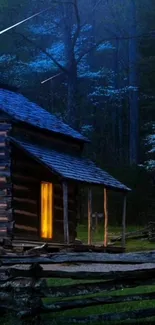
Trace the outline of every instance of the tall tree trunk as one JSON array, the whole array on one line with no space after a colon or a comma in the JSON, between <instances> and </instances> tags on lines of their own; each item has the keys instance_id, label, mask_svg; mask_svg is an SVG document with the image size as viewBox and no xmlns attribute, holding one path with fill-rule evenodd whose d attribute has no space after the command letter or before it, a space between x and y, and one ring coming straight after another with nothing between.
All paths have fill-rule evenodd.
<instances>
[{"instance_id":1,"label":"tall tree trunk","mask_svg":"<svg viewBox=\"0 0 155 325\"><path fill-rule=\"evenodd\" d=\"M137 79L137 54L136 23L136 7L135 0L130 0L130 11L129 9L130 15L129 19L130 23L130 30L129 37L130 35L129 44L129 100L130 118L130 122L129 143L129 153L130 165L137 164L138 160L138 148L139 126L139 117L138 100Z\"/></svg>"},{"instance_id":2,"label":"tall tree trunk","mask_svg":"<svg viewBox=\"0 0 155 325\"><path fill-rule=\"evenodd\" d=\"M68 87L67 96L67 111L66 118L68 123L73 127L78 128L79 125L78 120L78 95L77 97L78 92L78 88L77 83L78 85L77 74L77 66L75 61L73 60L72 64L70 66L68 77L68 82L67 89Z\"/></svg>"},{"instance_id":3,"label":"tall tree trunk","mask_svg":"<svg viewBox=\"0 0 155 325\"><path fill-rule=\"evenodd\" d=\"M62 14L64 29L64 53L66 60L66 67L68 71L67 78L67 101L66 118L66 122L73 127L78 128L78 114L77 105L78 107L77 86L78 82L77 75L77 65L75 57L75 50L72 39L72 35L74 23L74 6L71 4L62 4Z\"/></svg>"}]
</instances>

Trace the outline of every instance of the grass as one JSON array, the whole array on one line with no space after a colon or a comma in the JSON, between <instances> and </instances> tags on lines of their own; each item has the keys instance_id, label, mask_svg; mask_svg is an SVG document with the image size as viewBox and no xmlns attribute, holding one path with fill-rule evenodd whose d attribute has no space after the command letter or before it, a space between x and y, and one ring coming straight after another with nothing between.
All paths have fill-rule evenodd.
<instances>
[{"instance_id":1,"label":"grass","mask_svg":"<svg viewBox=\"0 0 155 325\"><path fill-rule=\"evenodd\" d=\"M126 242L126 252L145 251L150 250L154 250L155 248L155 243L152 242L152 243L147 240L143 240L139 239L138 240L134 239L134 240L127 239ZM87 225L79 225L78 227L77 236L83 243L87 243L88 234ZM96 243L101 244L103 243L104 235L104 226L102 225L101 224L98 230L99 231L93 233L93 241L94 245ZM121 235L121 227L117 226L109 226L108 232L109 238ZM143 229L143 227L135 226L128 226L126 231L129 232L141 230ZM120 246L121 244L120 242L116 242L115 246Z\"/></svg>"},{"instance_id":2,"label":"grass","mask_svg":"<svg viewBox=\"0 0 155 325\"><path fill-rule=\"evenodd\" d=\"M54 318L57 316L76 316L88 316L92 314L96 315L94 314L115 313L121 311L121 312L125 311L129 311L137 309L154 308L155 303L155 300L150 301L142 301L136 302L122 303L106 305L105 306L101 305L88 307L80 309L69 310L64 312L52 314L52 318ZM98 294L84 296L84 297L78 296L80 297L75 297L71 300L76 299L83 299L89 297L111 296L127 295L131 295L137 293L147 293L154 292L155 290L155 285L151 285L153 286L140 286L136 288L121 290L117 290L107 294L107 292ZM149 324L149 322L153 320L155 321L155 317L150 318L146 319L145 320L141 322L142 323ZM45 301L47 302L45 303L51 303L55 301L55 299L49 299ZM64 282L63 285L71 284L69 280L65 280L65 284ZM104 324L114 324L114 322L110 323L111 322L104 322ZM139 320L135 321L133 322L137 324L140 324ZM63 301L70 299L68 298L65 298L60 300ZM78 281L74 281L74 283L76 282Z\"/></svg>"}]
</instances>

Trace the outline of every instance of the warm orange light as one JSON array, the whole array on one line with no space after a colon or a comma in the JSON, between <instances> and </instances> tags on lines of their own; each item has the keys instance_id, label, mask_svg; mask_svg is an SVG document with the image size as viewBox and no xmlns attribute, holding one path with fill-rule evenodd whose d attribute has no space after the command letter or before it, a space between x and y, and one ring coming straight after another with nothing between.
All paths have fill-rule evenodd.
<instances>
[{"instance_id":1,"label":"warm orange light","mask_svg":"<svg viewBox=\"0 0 155 325\"><path fill-rule=\"evenodd\" d=\"M52 238L53 234L53 187L52 183L48 183L42 182L41 185L41 237L44 238Z\"/></svg>"}]
</instances>

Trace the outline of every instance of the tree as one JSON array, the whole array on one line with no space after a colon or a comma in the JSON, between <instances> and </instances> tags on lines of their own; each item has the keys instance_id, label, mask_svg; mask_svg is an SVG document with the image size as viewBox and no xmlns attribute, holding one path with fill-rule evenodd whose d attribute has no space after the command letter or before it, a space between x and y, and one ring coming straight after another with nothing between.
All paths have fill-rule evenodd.
<instances>
[{"instance_id":1,"label":"tree","mask_svg":"<svg viewBox=\"0 0 155 325\"><path fill-rule=\"evenodd\" d=\"M130 115L129 113L130 119L130 126L129 141L130 145L129 146L129 150L130 164L137 164L138 160L138 154L139 132L139 119L138 98L138 85L137 70L138 60L137 51L138 47L137 38L137 29L136 8L136 4L135 0L130 0L129 15L129 37L130 35L129 42L129 105Z\"/></svg>"}]
</instances>

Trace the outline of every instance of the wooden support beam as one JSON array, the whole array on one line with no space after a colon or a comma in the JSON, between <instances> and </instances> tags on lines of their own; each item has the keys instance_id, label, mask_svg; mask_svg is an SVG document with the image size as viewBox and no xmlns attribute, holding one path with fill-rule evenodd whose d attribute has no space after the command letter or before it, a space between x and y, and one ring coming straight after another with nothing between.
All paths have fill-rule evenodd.
<instances>
[{"instance_id":1,"label":"wooden support beam","mask_svg":"<svg viewBox=\"0 0 155 325\"><path fill-rule=\"evenodd\" d=\"M92 243L92 192L90 188L88 188L88 245L91 245Z\"/></svg>"},{"instance_id":2,"label":"wooden support beam","mask_svg":"<svg viewBox=\"0 0 155 325\"><path fill-rule=\"evenodd\" d=\"M125 245L125 238L126 224L126 198L127 198L125 193L123 203L123 208L122 223L122 246L124 249Z\"/></svg>"},{"instance_id":3,"label":"wooden support beam","mask_svg":"<svg viewBox=\"0 0 155 325\"><path fill-rule=\"evenodd\" d=\"M68 187L66 182L63 182L63 215L64 231L64 242L67 244L69 244L69 230L68 213Z\"/></svg>"},{"instance_id":4,"label":"wooden support beam","mask_svg":"<svg viewBox=\"0 0 155 325\"><path fill-rule=\"evenodd\" d=\"M108 189L104 188L104 246L107 247L108 239L108 215L107 200L107 190Z\"/></svg>"}]
</instances>

